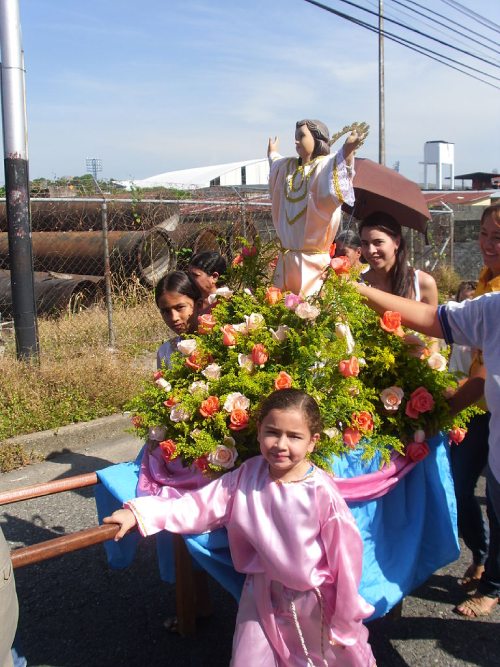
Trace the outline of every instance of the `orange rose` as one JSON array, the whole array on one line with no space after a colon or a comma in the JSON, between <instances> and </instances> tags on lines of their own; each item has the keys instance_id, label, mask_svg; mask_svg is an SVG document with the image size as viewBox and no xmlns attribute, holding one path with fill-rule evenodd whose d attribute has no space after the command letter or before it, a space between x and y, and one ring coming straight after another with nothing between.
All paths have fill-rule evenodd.
<instances>
[{"instance_id":1,"label":"orange rose","mask_svg":"<svg viewBox=\"0 0 500 667\"><path fill-rule=\"evenodd\" d=\"M365 432L369 432L373 430L374 424L372 416L369 412L365 411L360 411L362 412L352 414L352 424L360 431Z\"/></svg>"},{"instance_id":2,"label":"orange rose","mask_svg":"<svg viewBox=\"0 0 500 667\"><path fill-rule=\"evenodd\" d=\"M235 408L230 414L229 421L230 419L229 428L235 431L241 430L247 427L249 420L249 416L246 410Z\"/></svg>"},{"instance_id":3,"label":"orange rose","mask_svg":"<svg viewBox=\"0 0 500 667\"><path fill-rule=\"evenodd\" d=\"M463 441L468 430L457 426L454 426L449 432L450 441L457 445Z\"/></svg>"},{"instance_id":4,"label":"orange rose","mask_svg":"<svg viewBox=\"0 0 500 667\"><path fill-rule=\"evenodd\" d=\"M232 266L235 267L242 263L244 259L242 254L240 252L239 254L235 256L232 262Z\"/></svg>"},{"instance_id":5,"label":"orange rose","mask_svg":"<svg viewBox=\"0 0 500 667\"><path fill-rule=\"evenodd\" d=\"M279 288L271 286L266 290L265 297L265 301L270 305L274 305L279 302L282 298L282 292Z\"/></svg>"},{"instance_id":6,"label":"orange rose","mask_svg":"<svg viewBox=\"0 0 500 667\"><path fill-rule=\"evenodd\" d=\"M257 344L252 347L251 356L252 362L256 365L262 366L268 361L269 355L267 350L263 344Z\"/></svg>"},{"instance_id":7,"label":"orange rose","mask_svg":"<svg viewBox=\"0 0 500 667\"><path fill-rule=\"evenodd\" d=\"M142 426L142 417L139 415L134 415L131 420L132 425L136 428L141 428Z\"/></svg>"},{"instance_id":8,"label":"orange rose","mask_svg":"<svg viewBox=\"0 0 500 667\"><path fill-rule=\"evenodd\" d=\"M330 258L332 258L332 260L335 256L336 248L336 243L332 243L330 246L329 251Z\"/></svg>"},{"instance_id":9,"label":"orange rose","mask_svg":"<svg viewBox=\"0 0 500 667\"><path fill-rule=\"evenodd\" d=\"M357 429L348 427L344 430L343 435L343 441L346 446L352 449L358 444L361 438L361 433Z\"/></svg>"},{"instance_id":10,"label":"orange rose","mask_svg":"<svg viewBox=\"0 0 500 667\"><path fill-rule=\"evenodd\" d=\"M200 414L204 417L210 417L219 411L220 407L220 402L218 396L210 396L201 403L199 410Z\"/></svg>"},{"instance_id":11,"label":"orange rose","mask_svg":"<svg viewBox=\"0 0 500 667\"><path fill-rule=\"evenodd\" d=\"M209 334L216 325L216 321L214 317L209 313L207 313L198 317L198 334Z\"/></svg>"},{"instance_id":12,"label":"orange rose","mask_svg":"<svg viewBox=\"0 0 500 667\"><path fill-rule=\"evenodd\" d=\"M350 273L351 267L349 260L346 256L341 256L339 257L333 257L330 262L330 267L334 270L337 275L345 275Z\"/></svg>"},{"instance_id":13,"label":"orange rose","mask_svg":"<svg viewBox=\"0 0 500 667\"><path fill-rule=\"evenodd\" d=\"M176 450L176 445L173 440L169 439L170 440L163 441L159 443L159 447L160 447L163 459L168 462L172 459L174 454Z\"/></svg>"},{"instance_id":14,"label":"orange rose","mask_svg":"<svg viewBox=\"0 0 500 667\"><path fill-rule=\"evenodd\" d=\"M231 347L235 346L237 341L235 329L229 324L222 326L221 329L223 336L223 341L222 341L225 346Z\"/></svg>"},{"instance_id":15,"label":"orange rose","mask_svg":"<svg viewBox=\"0 0 500 667\"><path fill-rule=\"evenodd\" d=\"M410 419L417 419L421 413L427 412L432 410L434 406L434 399L427 389L421 386L414 391L410 396L410 398L406 404L405 413Z\"/></svg>"},{"instance_id":16,"label":"orange rose","mask_svg":"<svg viewBox=\"0 0 500 667\"><path fill-rule=\"evenodd\" d=\"M340 361L338 367L340 373L345 377L350 377L357 376L360 370L359 365L358 359L353 356L349 359Z\"/></svg>"},{"instance_id":17,"label":"orange rose","mask_svg":"<svg viewBox=\"0 0 500 667\"><path fill-rule=\"evenodd\" d=\"M186 359L184 364L193 370L198 371L205 367L212 359L210 355L202 354L200 351L196 350L188 357Z\"/></svg>"},{"instance_id":18,"label":"orange rose","mask_svg":"<svg viewBox=\"0 0 500 667\"><path fill-rule=\"evenodd\" d=\"M399 312L393 311L386 311L380 319L379 321L382 329L389 333L394 333L399 332L401 325L401 316Z\"/></svg>"},{"instance_id":19,"label":"orange rose","mask_svg":"<svg viewBox=\"0 0 500 667\"><path fill-rule=\"evenodd\" d=\"M293 379L289 374L284 371L280 371L274 382L274 386L276 390L280 390L285 389L292 387Z\"/></svg>"},{"instance_id":20,"label":"orange rose","mask_svg":"<svg viewBox=\"0 0 500 667\"><path fill-rule=\"evenodd\" d=\"M178 399L176 399L173 395L163 403L165 407L169 408L169 409L173 407L178 403Z\"/></svg>"},{"instance_id":21,"label":"orange rose","mask_svg":"<svg viewBox=\"0 0 500 667\"><path fill-rule=\"evenodd\" d=\"M425 442L410 442L406 447L406 455L410 460L414 462L418 462L424 459L429 453L429 445Z\"/></svg>"}]
</instances>

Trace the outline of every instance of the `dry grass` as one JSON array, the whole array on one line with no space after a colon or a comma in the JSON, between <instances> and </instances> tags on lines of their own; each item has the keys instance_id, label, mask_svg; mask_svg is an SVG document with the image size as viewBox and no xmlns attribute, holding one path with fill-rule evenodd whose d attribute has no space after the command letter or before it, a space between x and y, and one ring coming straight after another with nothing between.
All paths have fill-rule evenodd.
<instances>
[{"instance_id":1,"label":"dry grass","mask_svg":"<svg viewBox=\"0 0 500 667\"><path fill-rule=\"evenodd\" d=\"M453 268L446 266L442 266L435 270L432 274L437 284L439 296L439 302L442 303L454 298L456 294L459 285L462 279L459 275Z\"/></svg>"},{"instance_id":2,"label":"dry grass","mask_svg":"<svg viewBox=\"0 0 500 667\"><path fill-rule=\"evenodd\" d=\"M147 375L143 356L145 352L153 353L168 334L152 298L141 303L116 305L113 318L117 348L111 352L108 347L107 316L105 309L97 308L66 316L56 320L39 321L40 365L25 363L16 360L13 340L8 340L5 355L0 360L0 392L2 408L0 412L0 441L12 436L53 428L80 421L86 421L120 411L124 405L139 389L143 380ZM150 368L155 364L151 359Z\"/></svg>"}]
</instances>

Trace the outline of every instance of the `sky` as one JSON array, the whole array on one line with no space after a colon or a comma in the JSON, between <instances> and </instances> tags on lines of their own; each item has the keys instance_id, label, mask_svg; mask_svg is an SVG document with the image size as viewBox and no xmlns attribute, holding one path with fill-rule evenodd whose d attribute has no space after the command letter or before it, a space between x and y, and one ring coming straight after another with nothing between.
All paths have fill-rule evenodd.
<instances>
[{"instance_id":1,"label":"sky","mask_svg":"<svg viewBox=\"0 0 500 667\"><path fill-rule=\"evenodd\" d=\"M265 157L269 135L280 137L280 153L294 155L294 123L301 118L318 118L327 124L332 134L353 121L365 121L371 125L370 135L358 155L378 160L378 35L301 0L87 0L78 3L66 0L19 0L25 58L30 178L80 175L86 172L86 157L102 159L101 178L138 179L173 170ZM500 170L500 91L385 39L386 165L398 163L401 173L414 180L423 181L423 150L425 141L442 140L455 144L455 173ZM466 33L470 28L481 34L485 47L472 44L457 34L452 41L462 49L476 48L485 58L500 63L499 34L455 11L446 0L419 0L419 4L455 20ZM475 60L385 23L386 27L500 78L500 68ZM395 0L384 0L385 15L425 31L431 28ZM462 4L500 25L499 0L460 0ZM375 24L377 19L339 0L324 0L324 4ZM375 12L379 6L375 0L352 0ZM444 31L438 37L450 41Z\"/></svg>"}]
</instances>

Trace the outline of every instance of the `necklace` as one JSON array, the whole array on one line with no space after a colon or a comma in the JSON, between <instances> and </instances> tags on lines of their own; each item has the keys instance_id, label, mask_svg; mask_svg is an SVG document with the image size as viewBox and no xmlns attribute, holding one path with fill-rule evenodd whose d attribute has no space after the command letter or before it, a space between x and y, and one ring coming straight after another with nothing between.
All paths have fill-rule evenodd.
<instances>
[{"instance_id":1,"label":"necklace","mask_svg":"<svg viewBox=\"0 0 500 667\"><path fill-rule=\"evenodd\" d=\"M271 478L275 483L280 485L289 484L299 483L311 476L314 472L314 465L311 465L304 475L298 479L290 480L282 480L279 478L274 478L270 470L269 473Z\"/></svg>"}]
</instances>

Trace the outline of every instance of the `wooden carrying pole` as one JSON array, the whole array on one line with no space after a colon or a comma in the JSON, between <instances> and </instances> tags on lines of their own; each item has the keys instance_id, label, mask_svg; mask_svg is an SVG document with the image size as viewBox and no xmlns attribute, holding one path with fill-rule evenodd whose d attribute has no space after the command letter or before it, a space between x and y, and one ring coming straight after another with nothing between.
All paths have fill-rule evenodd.
<instances>
[{"instance_id":1,"label":"wooden carrying pole","mask_svg":"<svg viewBox=\"0 0 500 667\"><path fill-rule=\"evenodd\" d=\"M99 482L96 472L78 475L45 483L36 484L32 486L24 487L10 491L0 492L0 505L3 505L62 492L94 485Z\"/></svg>"}]
</instances>

